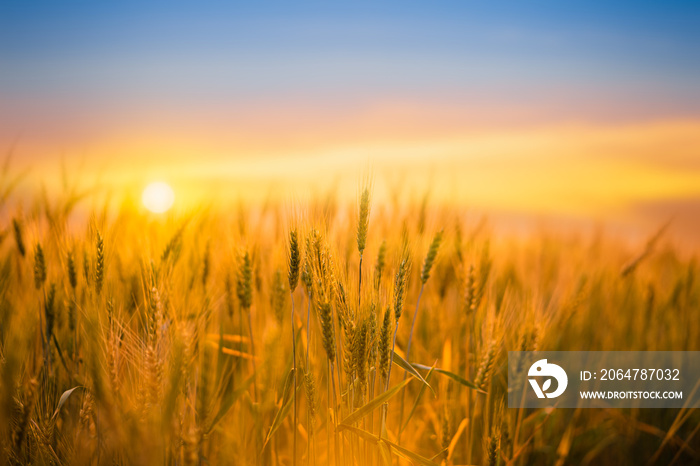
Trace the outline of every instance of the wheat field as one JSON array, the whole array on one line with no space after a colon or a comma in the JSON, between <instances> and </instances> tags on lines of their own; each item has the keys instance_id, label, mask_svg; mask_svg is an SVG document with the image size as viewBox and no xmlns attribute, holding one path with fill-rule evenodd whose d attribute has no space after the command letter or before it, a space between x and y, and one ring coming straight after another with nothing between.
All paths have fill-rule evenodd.
<instances>
[{"instance_id":1,"label":"wheat field","mask_svg":"<svg viewBox=\"0 0 700 466\"><path fill-rule=\"evenodd\" d=\"M131 464L380 465L392 464L499 465L560 464L688 464L700 462L700 414L696 410L618 409L508 409L507 404L507 350L700 350L700 288L697 263L663 236L650 231L648 244L629 243L599 235L567 235L544 231L527 235L495 235L486 220L456 208L426 203L375 202L370 184L360 186L355 203L321 195L304 202L237 203L155 216L126 204L113 210L91 205L72 189L55 196L14 197L12 177L4 176L0 257L0 455L3 464Z\"/></svg>"}]
</instances>

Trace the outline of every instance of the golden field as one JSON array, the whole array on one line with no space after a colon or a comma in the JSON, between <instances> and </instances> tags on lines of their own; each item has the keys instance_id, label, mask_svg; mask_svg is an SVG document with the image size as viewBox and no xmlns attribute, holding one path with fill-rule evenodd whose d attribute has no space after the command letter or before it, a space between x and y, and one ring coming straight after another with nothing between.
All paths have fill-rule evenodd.
<instances>
[{"instance_id":1,"label":"golden field","mask_svg":"<svg viewBox=\"0 0 700 466\"><path fill-rule=\"evenodd\" d=\"M289 465L448 464L526 465L531 464L692 464L700 461L700 414L695 410L627 409L507 409L507 382L506 359L508 350L700 350L700 287L697 264L686 251L676 250L661 230L650 232L647 244L595 235L562 234L545 230L526 235L494 235L488 220L440 202L373 201L371 182L359 187L356 203L321 195L289 205L275 201L193 207L185 213L154 215L130 205L89 209L85 197L73 188L51 196L39 192L21 202L12 195L13 177L4 172L0 259L0 455L3 464L283 464Z\"/></svg>"}]
</instances>

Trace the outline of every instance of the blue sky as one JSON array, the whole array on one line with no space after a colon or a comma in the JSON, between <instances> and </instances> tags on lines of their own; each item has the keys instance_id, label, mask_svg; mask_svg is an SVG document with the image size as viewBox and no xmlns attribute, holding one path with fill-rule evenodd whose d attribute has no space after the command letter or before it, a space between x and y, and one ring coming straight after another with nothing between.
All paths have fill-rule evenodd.
<instances>
[{"instance_id":1,"label":"blue sky","mask_svg":"<svg viewBox=\"0 0 700 466\"><path fill-rule=\"evenodd\" d=\"M258 5L208 2L4 2L0 8L0 95L13 101L46 99L83 105L85 100L107 104L132 100L136 112L138 103L183 104L295 97L313 100L372 99L384 95L436 99L463 95L490 95L495 101L548 99L547 94L599 94L602 98L647 99L648 105L641 105L642 117L653 117L655 113L695 114L700 108L700 5L691 3L599 2L407 2L389 3L357 2L343 6L320 3Z\"/></svg>"}]
</instances>

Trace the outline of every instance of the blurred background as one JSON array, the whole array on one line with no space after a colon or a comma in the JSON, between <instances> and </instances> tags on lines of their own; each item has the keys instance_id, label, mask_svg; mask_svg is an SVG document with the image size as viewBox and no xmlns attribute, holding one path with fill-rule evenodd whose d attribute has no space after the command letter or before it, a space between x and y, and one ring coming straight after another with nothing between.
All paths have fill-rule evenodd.
<instances>
[{"instance_id":1,"label":"blurred background","mask_svg":"<svg viewBox=\"0 0 700 466\"><path fill-rule=\"evenodd\" d=\"M41 2L5 1L0 4L0 148L12 156L11 169L25 174L18 189L28 200L42 186L49 193L63 188L64 178L118 198L137 198L148 183L158 180L173 186L176 208L241 199L295 201L322 192L355 201L362 176L373 176L376 202L432 202L489 216L495 226L508 233L546 226L580 231L600 229L641 241L672 217L673 240L692 249L700 246L700 32L700 4L689 2L418 2L354 2L350 5L229 2Z\"/></svg>"}]
</instances>

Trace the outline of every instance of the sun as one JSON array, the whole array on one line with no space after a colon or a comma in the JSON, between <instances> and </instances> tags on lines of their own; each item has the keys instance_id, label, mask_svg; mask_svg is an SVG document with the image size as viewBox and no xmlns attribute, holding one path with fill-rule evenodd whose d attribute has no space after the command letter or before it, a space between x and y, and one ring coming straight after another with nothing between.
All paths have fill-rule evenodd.
<instances>
[{"instance_id":1,"label":"sun","mask_svg":"<svg viewBox=\"0 0 700 466\"><path fill-rule=\"evenodd\" d=\"M142 196L142 203L146 209L154 213L164 213L172 207L175 199L175 194L171 187L166 182L152 182L144 190Z\"/></svg>"}]
</instances>

